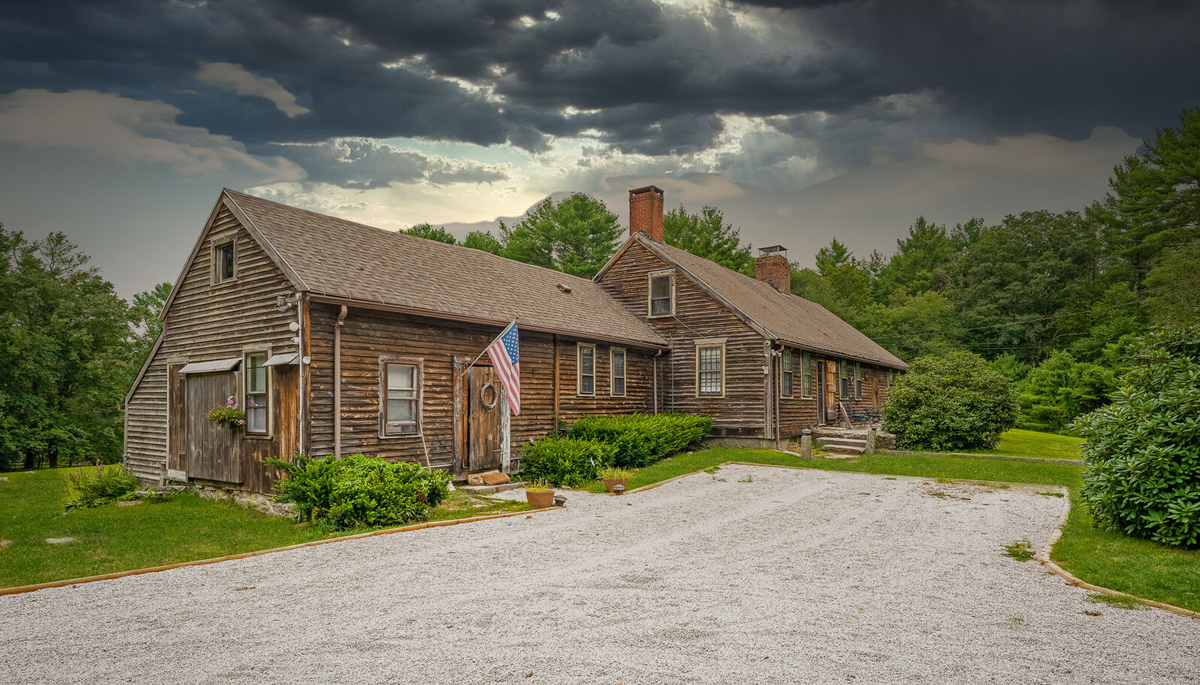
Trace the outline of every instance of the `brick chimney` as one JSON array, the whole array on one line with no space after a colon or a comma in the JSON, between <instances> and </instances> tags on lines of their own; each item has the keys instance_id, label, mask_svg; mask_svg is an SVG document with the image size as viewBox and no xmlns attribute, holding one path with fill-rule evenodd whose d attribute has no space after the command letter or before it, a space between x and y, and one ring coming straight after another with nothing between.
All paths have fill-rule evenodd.
<instances>
[{"instance_id":1,"label":"brick chimney","mask_svg":"<svg viewBox=\"0 0 1200 685\"><path fill-rule=\"evenodd\" d=\"M790 267L786 254L786 248L780 245L760 248L760 254L756 262L756 278L769 284L779 291L786 293L791 293Z\"/></svg>"},{"instance_id":2,"label":"brick chimney","mask_svg":"<svg viewBox=\"0 0 1200 685\"><path fill-rule=\"evenodd\" d=\"M656 186L651 185L629 191L630 214L629 222L631 235L640 231L655 241L662 242L664 237L663 226L664 191Z\"/></svg>"}]
</instances>

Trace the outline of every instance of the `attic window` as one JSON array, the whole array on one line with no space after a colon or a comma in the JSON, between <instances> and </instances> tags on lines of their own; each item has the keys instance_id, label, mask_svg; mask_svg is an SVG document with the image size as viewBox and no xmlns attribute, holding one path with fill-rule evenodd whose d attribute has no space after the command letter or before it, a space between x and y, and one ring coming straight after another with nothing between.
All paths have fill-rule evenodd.
<instances>
[{"instance_id":1,"label":"attic window","mask_svg":"<svg viewBox=\"0 0 1200 685\"><path fill-rule=\"evenodd\" d=\"M236 276L236 247L233 241L214 245L212 255L212 283L217 284L234 280Z\"/></svg>"},{"instance_id":2,"label":"attic window","mask_svg":"<svg viewBox=\"0 0 1200 685\"><path fill-rule=\"evenodd\" d=\"M557 288L564 293L569 294L573 291L571 288L564 284L560 283L557 284Z\"/></svg>"},{"instance_id":3,"label":"attic window","mask_svg":"<svg viewBox=\"0 0 1200 685\"><path fill-rule=\"evenodd\" d=\"M648 314L650 318L675 315L675 280L673 271L666 272L652 273L648 275Z\"/></svg>"}]
</instances>

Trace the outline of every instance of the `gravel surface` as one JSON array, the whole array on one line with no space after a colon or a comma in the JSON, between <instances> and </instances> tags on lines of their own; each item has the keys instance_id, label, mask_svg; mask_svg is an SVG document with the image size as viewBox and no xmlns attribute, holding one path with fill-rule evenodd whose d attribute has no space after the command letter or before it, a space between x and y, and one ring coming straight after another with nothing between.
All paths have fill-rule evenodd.
<instances>
[{"instance_id":1,"label":"gravel surface","mask_svg":"<svg viewBox=\"0 0 1200 685\"><path fill-rule=\"evenodd\" d=\"M1020 563L1003 555L1003 546L1026 537L1039 549L1056 527L1064 500L1037 494L1038 488L997 489L859 474L730 466L620 498L572 492L565 510L349 541L235 561L0 598L0 682L559 683L886 683L905 682L1136 683L1191 682L1200 663L1200 621L1156 610L1127 610L1094 603L1034 562Z\"/></svg>"}]
</instances>

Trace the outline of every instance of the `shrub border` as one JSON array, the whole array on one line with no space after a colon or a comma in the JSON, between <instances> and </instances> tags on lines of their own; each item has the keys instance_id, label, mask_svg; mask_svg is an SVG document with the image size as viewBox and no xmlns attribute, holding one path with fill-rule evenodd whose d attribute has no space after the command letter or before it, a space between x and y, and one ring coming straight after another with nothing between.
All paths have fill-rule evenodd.
<instances>
[{"instance_id":1,"label":"shrub border","mask_svg":"<svg viewBox=\"0 0 1200 685\"><path fill-rule=\"evenodd\" d=\"M183 567L198 566L259 556L344 541L445 526L483 521L549 511L556 507L544 508L489 515L422 523L306 542L287 546L253 551L218 557L97 575L0 589L0 596L22 594L45 589L70 586L101 581L118 579L130 576L161 572Z\"/></svg>"}]
</instances>

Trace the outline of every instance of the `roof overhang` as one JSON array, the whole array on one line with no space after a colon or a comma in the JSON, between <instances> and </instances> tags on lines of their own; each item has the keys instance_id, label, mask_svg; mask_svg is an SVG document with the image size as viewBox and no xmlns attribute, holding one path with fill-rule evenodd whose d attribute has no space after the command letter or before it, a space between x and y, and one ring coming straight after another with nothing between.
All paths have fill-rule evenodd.
<instances>
[{"instance_id":1,"label":"roof overhang","mask_svg":"<svg viewBox=\"0 0 1200 685\"><path fill-rule=\"evenodd\" d=\"M446 312L392 304L384 302L327 295L320 295L310 292L306 295L310 301L329 304L353 306L358 308L406 314L417 316L485 326L491 326L503 329L512 322L460 315ZM617 337L603 336L572 330L532 325L518 320L519 327L523 330L560 335L583 340L594 341L644 349L661 350L669 350L669 344L641 341Z\"/></svg>"},{"instance_id":2,"label":"roof overhang","mask_svg":"<svg viewBox=\"0 0 1200 685\"><path fill-rule=\"evenodd\" d=\"M207 373L225 372L234 370L243 359L240 357L229 358L202 362L194 362L184 365L179 371L180 375Z\"/></svg>"}]
</instances>

